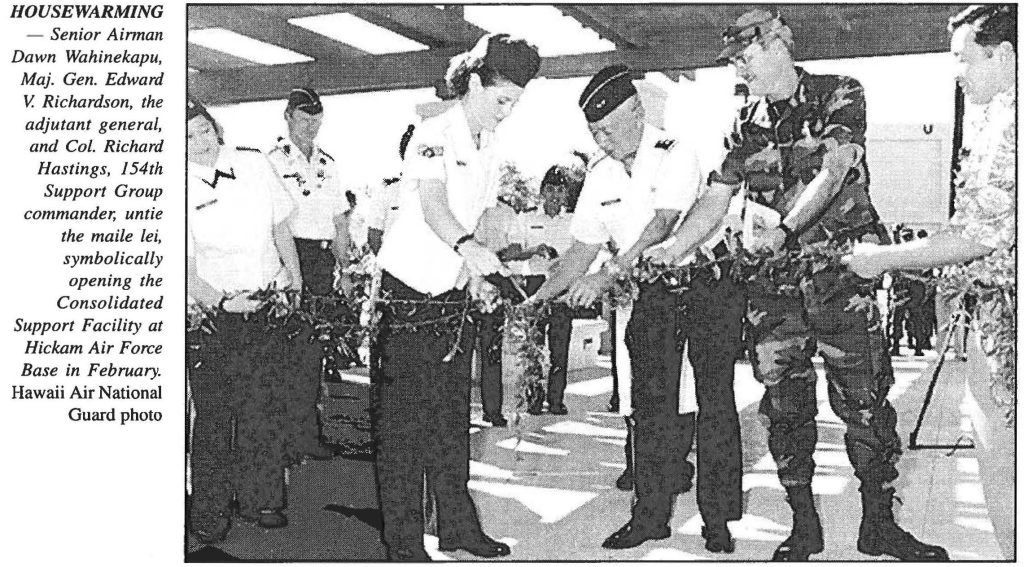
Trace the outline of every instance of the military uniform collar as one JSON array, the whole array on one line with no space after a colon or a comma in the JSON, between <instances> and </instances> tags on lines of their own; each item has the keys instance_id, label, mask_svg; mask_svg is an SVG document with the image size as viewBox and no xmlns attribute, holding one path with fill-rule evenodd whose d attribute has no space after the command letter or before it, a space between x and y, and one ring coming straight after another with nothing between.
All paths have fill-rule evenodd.
<instances>
[{"instance_id":1,"label":"military uniform collar","mask_svg":"<svg viewBox=\"0 0 1024 567\"><path fill-rule=\"evenodd\" d=\"M281 150L285 155L291 159L305 159L305 157L299 149L296 143L290 137L278 137L276 148ZM323 158L329 157L314 141L309 161L312 164L317 157Z\"/></svg>"}]
</instances>

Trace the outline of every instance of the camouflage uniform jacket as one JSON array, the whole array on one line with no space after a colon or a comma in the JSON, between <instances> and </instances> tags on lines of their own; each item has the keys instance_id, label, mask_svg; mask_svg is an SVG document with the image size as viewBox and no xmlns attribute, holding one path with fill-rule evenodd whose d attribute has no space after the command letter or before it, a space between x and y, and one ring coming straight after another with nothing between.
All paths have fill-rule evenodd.
<instances>
[{"instance_id":1,"label":"camouflage uniform jacket","mask_svg":"<svg viewBox=\"0 0 1024 567\"><path fill-rule=\"evenodd\" d=\"M878 224L878 215L868 195L869 176L864 152L866 123L864 88L853 78L834 75L812 75L797 66L799 81L797 90L791 99L773 102L759 98L748 103L740 110L731 133L725 139L727 153L720 171L712 174L712 180L730 184L746 182L749 198L780 213L784 217L790 212L799 196L820 171L823 157L829 150L849 144L858 146L860 159L849 171L826 208L807 227L800 227L799 242L811 243L829 239L855 238L867 233L883 233Z\"/></svg>"}]
</instances>

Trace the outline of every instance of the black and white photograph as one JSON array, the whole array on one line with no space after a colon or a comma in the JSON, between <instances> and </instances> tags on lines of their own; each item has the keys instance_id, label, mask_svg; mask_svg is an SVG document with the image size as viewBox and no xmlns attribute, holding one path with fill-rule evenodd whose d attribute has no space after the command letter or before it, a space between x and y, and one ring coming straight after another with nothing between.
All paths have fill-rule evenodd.
<instances>
[{"instance_id":1,"label":"black and white photograph","mask_svg":"<svg viewBox=\"0 0 1024 567\"><path fill-rule=\"evenodd\" d=\"M177 46L187 63L185 145L163 157L184 163L186 309L183 557L184 562L253 562L1016 561L1017 4L812 4L469 4L189 3Z\"/></svg>"}]
</instances>

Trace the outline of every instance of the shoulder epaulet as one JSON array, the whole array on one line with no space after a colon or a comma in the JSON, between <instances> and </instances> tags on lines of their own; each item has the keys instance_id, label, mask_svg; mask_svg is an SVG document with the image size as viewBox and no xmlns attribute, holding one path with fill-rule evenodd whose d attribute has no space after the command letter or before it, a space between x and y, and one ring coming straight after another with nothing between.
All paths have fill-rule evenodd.
<instances>
[{"instance_id":1,"label":"shoulder epaulet","mask_svg":"<svg viewBox=\"0 0 1024 567\"><path fill-rule=\"evenodd\" d=\"M335 161L335 159L329 154L321 149L320 148L320 153L327 158L332 161Z\"/></svg>"},{"instance_id":2,"label":"shoulder epaulet","mask_svg":"<svg viewBox=\"0 0 1024 567\"><path fill-rule=\"evenodd\" d=\"M672 139L662 139L655 144L655 149L667 150L671 149L676 143L676 140Z\"/></svg>"},{"instance_id":3,"label":"shoulder epaulet","mask_svg":"<svg viewBox=\"0 0 1024 567\"><path fill-rule=\"evenodd\" d=\"M249 152L262 153L260 150L255 148L242 146L237 146L236 149L240 151L245 151Z\"/></svg>"}]
</instances>

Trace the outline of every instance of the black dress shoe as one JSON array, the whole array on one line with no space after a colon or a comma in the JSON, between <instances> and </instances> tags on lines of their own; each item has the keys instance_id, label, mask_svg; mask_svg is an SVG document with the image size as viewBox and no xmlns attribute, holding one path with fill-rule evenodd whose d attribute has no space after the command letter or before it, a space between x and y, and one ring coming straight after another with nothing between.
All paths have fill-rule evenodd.
<instances>
[{"instance_id":1,"label":"black dress shoe","mask_svg":"<svg viewBox=\"0 0 1024 567\"><path fill-rule=\"evenodd\" d=\"M499 414L491 415L485 414L483 420L491 424L492 426L502 428L508 425L507 419L503 415Z\"/></svg>"},{"instance_id":2,"label":"black dress shoe","mask_svg":"<svg viewBox=\"0 0 1024 567\"><path fill-rule=\"evenodd\" d=\"M481 534L479 537L471 540L465 540L458 542L443 542L439 543L439 550L444 551L453 551L461 549L479 557L488 558L501 557L509 555L511 551L508 545Z\"/></svg>"},{"instance_id":3,"label":"black dress shoe","mask_svg":"<svg viewBox=\"0 0 1024 567\"><path fill-rule=\"evenodd\" d=\"M671 531L668 526L652 527L645 527L634 524L632 520L610 536L603 542L602 547L610 549L626 549L636 547L650 540L657 540L666 539L671 536Z\"/></svg>"},{"instance_id":4,"label":"black dress shoe","mask_svg":"<svg viewBox=\"0 0 1024 567\"><path fill-rule=\"evenodd\" d=\"M726 524L715 524L710 527L706 526L702 526L702 536L705 540L705 548L709 551L716 553L722 552L729 553L733 553L735 549L735 544Z\"/></svg>"},{"instance_id":5,"label":"black dress shoe","mask_svg":"<svg viewBox=\"0 0 1024 567\"><path fill-rule=\"evenodd\" d=\"M556 415L564 415L568 414L568 408L563 404L549 404L549 413Z\"/></svg>"}]
</instances>

